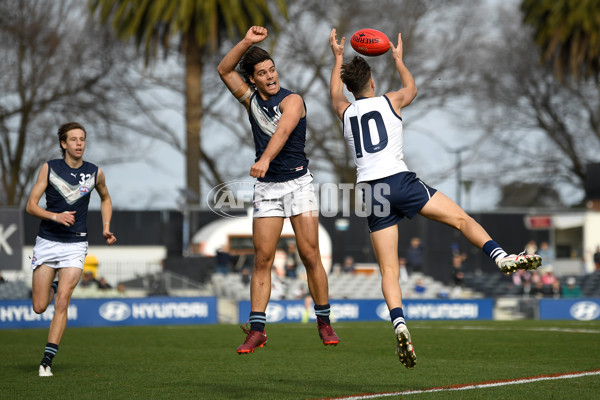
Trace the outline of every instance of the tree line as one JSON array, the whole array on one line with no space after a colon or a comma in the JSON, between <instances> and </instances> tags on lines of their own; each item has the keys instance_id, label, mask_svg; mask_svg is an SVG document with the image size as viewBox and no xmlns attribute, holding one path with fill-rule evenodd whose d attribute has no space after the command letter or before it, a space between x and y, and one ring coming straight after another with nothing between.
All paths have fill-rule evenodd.
<instances>
[{"instance_id":1,"label":"tree line","mask_svg":"<svg viewBox=\"0 0 600 400\"><path fill-rule=\"evenodd\" d=\"M300 93L307 101L309 134L307 149L313 172L335 182L355 182L355 169L327 96L332 58L327 39L332 26L348 38L358 28L372 27L387 33L393 42L402 31L406 61L419 86L419 97L404 113L407 164L434 185L461 172L459 185L469 188L500 190L502 206L566 206L582 204L588 163L597 162L600 149L600 86L598 80L598 7L594 1L528 1L501 4L467 1L387 0L373 3L355 0L305 1L231 0L159 0L141 3L133 0L59 0L50 2L7 0L0 3L0 115L0 206L22 206L42 161L59 155L54 130L65 120L88 121L95 145L104 148L101 163L120 163L144 158L144 148L158 142L180 153L185 161L185 186L199 205L209 188L227 180L244 178L255 155L246 115L220 81L214 69L225 52L243 36L250 25L266 25L271 33L264 45L276 62L282 85ZM369 59L379 95L401 85L390 56ZM429 145L427 158L410 151L417 141ZM440 153L454 154L460 149L461 163L443 162ZM537 190L531 197L513 195L524 185ZM183 130L162 114L168 111L182 118ZM447 129L433 128L442 114L450 124ZM348 44L347 57L354 55Z\"/></svg>"}]
</instances>

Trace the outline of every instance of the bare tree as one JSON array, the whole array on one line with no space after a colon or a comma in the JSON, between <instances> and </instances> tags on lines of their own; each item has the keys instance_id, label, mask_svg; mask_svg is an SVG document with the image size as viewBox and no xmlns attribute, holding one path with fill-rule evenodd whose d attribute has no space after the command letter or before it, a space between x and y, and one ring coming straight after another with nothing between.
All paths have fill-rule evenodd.
<instances>
[{"instance_id":1,"label":"bare tree","mask_svg":"<svg viewBox=\"0 0 600 400\"><path fill-rule=\"evenodd\" d=\"M481 51L477 62L473 64L473 75L478 77L480 84L471 94L473 100L470 105L474 111L468 123L472 126L480 126L482 139L470 154L470 165L478 165L478 172L473 174L473 179L486 179L498 186L509 184L513 181L539 183L559 189L566 204L578 204L583 198L586 175L586 164L597 160L600 153L600 87L594 79L560 82L550 68L539 64L540 53L532 38L530 27L522 25L518 7L499 10L493 24L497 29L497 36L491 37Z\"/></svg>"},{"instance_id":2,"label":"bare tree","mask_svg":"<svg viewBox=\"0 0 600 400\"><path fill-rule=\"evenodd\" d=\"M47 159L61 156L55 132L59 125L69 120L81 121L93 134L91 140L122 148L128 139L121 133L123 127L131 125L131 107L123 105L128 87L132 85L128 53L125 47L116 43L111 34L92 21L84 3L65 0L48 2L8 0L1 3L0 18L0 68L3 72L0 77L0 205L18 205L24 203L27 189L34 179L37 169ZM119 161L127 156L123 155L110 157L112 161Z\"/></svg>"},{"instance_id":3,"label":"bare tree","mask_svg":"<svg viewBox=\"0 0 600 400\"><path fill-rule=\"evenodd\" d=\"M402 31L405 53L405 59L417 81L419 88L418 101L407 110L407 126L413 125L414 121L427 119L431 110L442 108L455 99L472 79L465 65L470 62L470 55L477 43L473 38L479 36L478 27L470 21L472 1L394 1L390 0L377 2L377 7L373 7L373 3L355 0L334 0L325 2L318 0L305 0L288 2L289 22L281 27L281 32L259 45L270 51L276 63L282 86L290 88L303 96L307 104L309 136L306 149L312 170L326 172L330 179L340 182L355 182L356 174L352 156L343 138L341 124L330 106L329 87L332 59L328 41L330 31L335 26L339 35L347 37L346 56L348 60L356 54L350 46L349 40L352 33L360 28L373 27L386 33L395 44L398 33ZM378 94L401 88L400 78L395 69L392 58L388 54L368 60L372 66ZM227 113L227 121L219 121L224 130L232 129L245 144L252 146L250 130L246 127L246 115L235 111L236 121ZM232 97L226 95L217 99L216 108L239 109ZM382 10L389 16L394 18L382 18Z\"/></svg>"}]
</instances>

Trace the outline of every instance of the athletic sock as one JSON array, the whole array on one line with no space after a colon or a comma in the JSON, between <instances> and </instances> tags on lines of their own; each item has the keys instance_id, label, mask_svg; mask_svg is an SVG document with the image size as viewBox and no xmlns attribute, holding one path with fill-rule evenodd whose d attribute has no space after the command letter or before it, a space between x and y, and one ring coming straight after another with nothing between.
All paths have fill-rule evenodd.
<instances>
[{"instance_id":1,"label":"athletic sock","mask_svg":"<svg viewBox=\"0 0 600 400\"><path fill-rule=\"evenodd\" d=\"M483 251L496 262L497 262L508 255L495 241L491 240L487 241L482 248Z\"/></svg>"},{"instance_id":2,"label":"athletic sock","mask_svg":"<svg viewBox=\"0 0 600 400\"><path fill-rule=\"evenodd\" d=\"M316 305L314 306L315 314L319 321L319 319L324 323L328 325L330 324L330 303L323 305Z\"/></svg>"},{"instance_id":3,"label":"athletic sock","mask_svg":"<svg viewBox=\"0 0 600 400\"><path fill-rule=\"evenodd\" d=\"M251 331L255 331L264 332L266 323L266 313L264 312L256 312L252 311L250 314L249 318L250 328Z\"/></svg>"},{"instance_id":4,"label":"athletic sock","mask_svg":"<svg viewBox=\"0 0 600 400\"><path fill-rule=\"evenodd\" d=\"M47 343L45 349L44 356L41 362L41 365L46 366L50 366L52 365L52 361L58 350L58 345L57 345L53 343Z\"/></svg>"},{"instance_id":5,"label":"athletic sock","mask_svg":"<svg viewBox=\"0 0 600 400\"><path fill-rule=\"evenodd\" d=\"M404 314L403 313L403 309L400 307L399 307L392 309L390 312L390 318L395 330L401 324L405 324Z\"/></svg>"}]
</instances>

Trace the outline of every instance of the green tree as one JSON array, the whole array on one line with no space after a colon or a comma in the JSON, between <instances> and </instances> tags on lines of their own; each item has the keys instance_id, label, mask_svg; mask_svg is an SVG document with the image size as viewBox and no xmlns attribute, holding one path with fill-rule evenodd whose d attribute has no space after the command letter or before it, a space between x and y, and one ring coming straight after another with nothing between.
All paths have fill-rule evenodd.
<instances>
[{"instance_id":1,"label":"green tree","mask_svg":"<svg viewBox=\"0 0 600 400\"><path fill-rule=\"evenodd\" d=\"M277 26L275 10L286 16L286 4L284 0L158 0L151 1L131 0L89 0L89 5L93 14L98 13L103 23L111 19L113 28L121 39L126 40L134 37L138 48L143 50L146 64L155 59L159 48L163 47L166 58L170 47L172 35L178 37L180 41L179 51L183 54L185 61L186 176L187 189L197 197L197 202L200 203L200 161L206 163L212 172L216 175L215 161L202 149L201 132L203 113L203 98L202 76L207 55L215 52L224 35L231 37L242 36L251 25Z\"/></svg>"},{"instance_id":2,"label":"green tree","mask_svg":"<svg viewBox=\"0 0 600 400\"><path fill-rule=\"evenodd\" d=\"M597 79L600 73L600 2L596 0L522 0L521 9L524 15L524 22L532 26L535 41L542 51L542 59L553 66L554 72L559 79L563 79L565 75L569 75L577 79L593 77Z\"/></svg>"}]
</instances>

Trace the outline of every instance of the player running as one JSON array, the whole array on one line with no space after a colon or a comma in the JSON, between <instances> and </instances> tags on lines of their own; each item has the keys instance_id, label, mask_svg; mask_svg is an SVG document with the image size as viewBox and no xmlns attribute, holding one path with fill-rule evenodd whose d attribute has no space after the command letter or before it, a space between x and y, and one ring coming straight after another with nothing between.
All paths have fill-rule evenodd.
<instances>
[{"instance_id":1,"label":"player running","mask_svg":"<svg viewBox=\"0 0 600 400\"><path fill-rule=\"evenodd\" d=\"M314 302L318 331L324 345L337 345L339 339L331 326L327 275L322 264L318 243L318 213L312 175L308 170L308 162L304 150L306 139L306 110L302 96L279 86L278 73L268 52L253 45L267 39L267 28L254 26L249 29L244 38L230 50L217 67L220 77L234 96L248 111L256 149L256 159L250 170L250 175L258 180L254 189L253 239L255 254L251 285L251 310L249 318L250 329L244 329L246 340L237 350L238 354L252 353L258 347L263 347L268 338L264 332L266 321L266 310L271 290L271 269L285 218L289 218L295 233L298 252L307 271L309 289ZM238 64L240 72L234 70Z\"/></svg>"},{"instance_id":2,"label":"player running","mask_svg":"<svg viewBox=\"0 0 600 400\"><path fill-rule=\"evenodd\" d=\"M39 376L48 377L53 375L51 367L67 324L67 313L72 293L80 279L88 247L86 221L91 192L96 189L101 199L101 212L103 224L103 235L108 245L116 243L116 238L110 230L110 223L112 215L112 204L102 170L95 165L82 159L86 143L86 131L80 123L71 122L61 126L58 131L59 145L64 158L47 161L41 168L26 205L27 213L42 219L33 252L32 302L34 311L39 314L43 313L56 295L54 303L54 313L49 329L48 340L39 369ZM37 205L44 194L46 199L46 209ZM54 281L58 275L58 282Z\"/></svg>"},{"instance_id":3,"label":"player running","mask_svg":"<svg viewBox=\"0 0 600 400\"><path fill-rule=\"evenodd\" d=\"M418 214L458 229L474 245L481 249L494 260L501 271L509 274L519 269L535 269L541 265L541 257L537 255L508 255L488 234L483 227L447 196L421 181L406 165L403 159L403 134L401 110L410 104L417 94L417 87L411 74L403 62L401 33L396 48L390 40L391 53L403 84L401 89L376 97L374 93L375 86L368 63L360 55L343 64L345 37L338 44L334 28L330 35L330 44L335 59L330 82L330 94L334 110L343 123L343 134L353 154L357 170L357 182L367 186L365 201L372 244L382 274L382 291L388 307L397 338L397 352L400 360L408 369L416 365L416 357L409 332L406 326L402 305L402 296L399 279L397 223L404 218L411 218ZM356 100L352 104L343 93L344 83Z\"/></svg>"}]
</instances>

